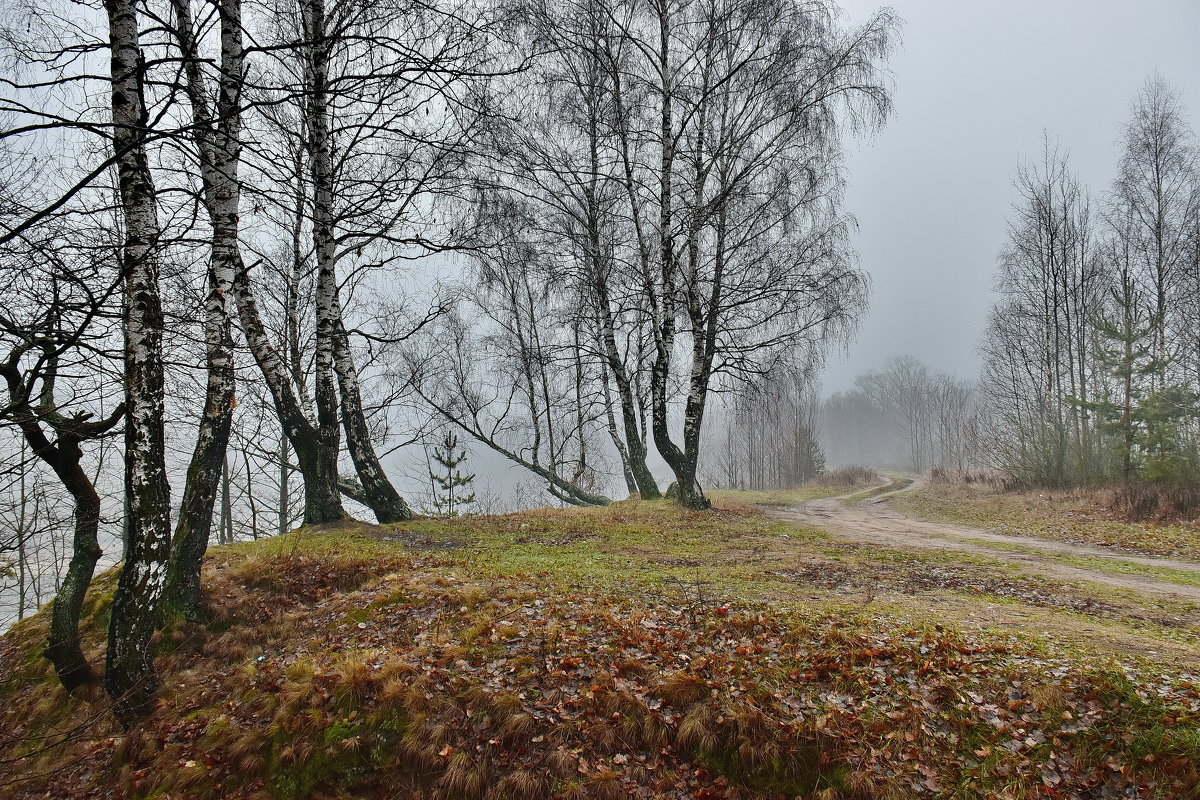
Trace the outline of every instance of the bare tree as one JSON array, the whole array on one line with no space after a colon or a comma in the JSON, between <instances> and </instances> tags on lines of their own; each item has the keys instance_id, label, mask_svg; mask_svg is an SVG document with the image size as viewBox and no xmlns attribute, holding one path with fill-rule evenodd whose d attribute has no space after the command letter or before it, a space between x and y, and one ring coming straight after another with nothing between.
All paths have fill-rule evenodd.
<instances>
[{"instance_id":1,"label":"bare tree","mask_svg":"<svg viewBox=\"0 0 1200 800\"><path fill-rule=\"evenodd\" d=\"M239 232L240 186L238 176L241 142L242 22L240 0L224 0L218 5L220 58L215 107L211 106L189 0L172 0L176 34L186 79L186 92L192 107L193 129L202 183L202 198L208 214L211 232L204 329L207 382L204 404L173 540L165 594L165 612L196 620L204 618L200 582L201 562L209 541L219 475L224 464L235 403L235 385L232 332L233 277L240 263Z\"/></svg>"},{"instance_id":2,"label":"bare tree","mask_svg":"<svg viewBox=\"0 0 1200 800\"><path fill-rule=\"evenodd\" d=\"M996 284L1002 299L985 334L983 380L995 419L1002 420L1008 435L995 440L1008 466L1023 477L1054 484L1089 481L1096 468L1097 451L1093 424L1083 409L1094 393L1090 315L1101 297L1102 282L1088 195L1069 168L1065 152L1044 137L1041 160L1019 168L1015 182L1020 198L1010 222L1009 242L1001 257Z\"/></svg>"},{"instance_id":3,"label":"bare tree","mask_svg":"<svg viewBox=\"0 0 1200 800\"><path fill-rule=\"evenodd\" d=\"M100 678L81 651L78 627L83 600L101 554L99 535L101 500L84 458L84 445L112 434L124 415L124 405L106 396L105 385L120 376L105 353L116 332L115 300L120 290L120 276L101 255L107 251L95 241L95 232L62 218L41 223L0 250L0 289L7 302L0 314L0 341L4 355L0 368L7 390L7 401L0 404L0 422L16 427L30 453L53 471L73 504L73 534L68 565L60 581L56 563L52 569L57 590L51 614L46 654L68 692ZM31 541L26 472L34 472L34 466L23 458L20 464L21 511L18 522L19 615L24 613ZM37 203L36 171L23 176L29 180L0 186L0 205L6 225L24 204Z\"/></svg>"},{"instance_id":4,"label":"bare tree","mask_svg":"<svg viewBox=\"0 0 1200 800\"><path fill-rule=\"evenodd\" d=\"M718 443L709 442L708 451L716 449L717 472L709 474L718 486L748 489L792 489L822 474L825 469L825 456L817 439L816 417L817 407L816 387L811 382L811 375L805 372L785 372L781 370L721 396L723 412Z\"/></svg>"},{"instance_id":5,"label":"bare tree","mask_svg":"<svg viewBox=\"0 0 1200 800\"><path fill-rule=\"evenodd\" d=\"M1197 413L1189 381L1194 370L1196 321L1200 319L1193 238L1200 194L1194 135L1186 124L1180 99L1161 77L1153 76L1138 95L1124 133L1118 176L1105 207L1101 237L1096 234L1087 193L1070 171L1062 149L1045 142L1040 163L1020 169L1016 182L1020 195L997 277L1001 300L992 313L985 338L983 382L991 424L991 446L999 465L1027 480L1054 485L1087 484L1119 475L1126 484L1137 474L1159 480L1193 473Z\"/></svg>"},{"instance_id":6,"label":"bare tree","mask_svg":"<svg viewBox=\"0 0 1200 800\"><path fill-rule=\"evenodd\" d=\"M554 55L543 63L532 103L544 98L551 111L513 114L534 124L500 132L496 148L507 160L494 188L538 209L520 216L534 222L531 237L554 254L563 276L570 276L592 335L588 354L602 362L607 409L615 408L609 436L643 497L658 491L644 464L646 429L673 473L680 502L697 508L707 505L696 477L706 405L712 385L724 376L742 380L767 371L796 354L809 361L832 339L848 331L865 296L865 279L854 267L846 236L849 220L841 211L840 136L849 127L878 124L889 109L880 66L889 49L894 20L882 13L855 30L840 30L825 4L702 2L605 3L532 4L532 29ZM644 381L651 419L643 419L637 383ZM673 408L683 411L681 437L672 432Z\"/></svg>"},{"instance_id":7,"label":"bare tree","mask_svg":"<svg viewBox=\"0 0 1200 800\"><path fill-rule=\"evenodd\" d=\"M1186 280L1194 253L1190 237L1200 210L1200 172L1194 134L1188 126L1180 96L1160 75L1150 77L1134 102L1130 120L1125 127L1118 176L1112 192L1116 214L1130 223L1121 234L1129 239L1141 281L1149 294L1156 333L1154 359L1163 365L1180 363L1192 354L1170 345L1171 334L1177 331L1189 348L1194 345L1197 315ZM1166 368L1157 379L1157 388L1169 379Z\"/></svg>"},{"instance_id":8,"label":"bare tree","mask_svg":"<svg viewBox=\"0 0 1200 800\"><path fill-rule=\"evenodd\" d=\"M645 92L659 117L650 148L660 156L649 168L650 206L658 209L656 260L643 285L652 315L654 358L651 372L652 430L657 449L674 473L680 502L693 508L707 505L696 477L705 408L712 379L722 374L749 375L770 368L772 360L807 343L812 350L845 329L865 291L845 243L846 220L841 214L838 154L844 122L874 124L885 116L889 101L878 69L889 48L894 22L887 14L877 15L856 30L839 31L825 6L711 2L684 6L664 2L651 5L647 36L636 35L634 46L647 60ZM672 437L668 414L677 344L690 354L681 369L684 385L682 442Z\"/></svg>"}]
</instances>

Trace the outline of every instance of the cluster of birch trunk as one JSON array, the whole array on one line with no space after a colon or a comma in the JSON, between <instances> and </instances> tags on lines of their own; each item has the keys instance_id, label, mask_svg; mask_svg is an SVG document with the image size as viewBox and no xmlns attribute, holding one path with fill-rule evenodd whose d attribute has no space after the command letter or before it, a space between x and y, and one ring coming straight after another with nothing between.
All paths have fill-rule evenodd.
<instances>
[{"instance_id":1,"label":"cluster of birch trunk","mask_svg":"<svg viewBox=\"0 0 1200 800\"><path fill-rule=\"evenodd\" d=\"M663 462L671 473L666 491L691 508L707 506L700 479L705 422L713 389L757 395L770 375L819 361L829 343L849 332L866 301L866 282L847 243L852 221L842 206L842 139L849 131L879 125L890 108L883 65L895 31L895 19L883 12L854 27L842 26L832 5L781 0L621 1L587 0L572 3L534 2L523 8L522 48L545 51L525 72L496 82L501 114L484 143L491 157L473 205L479 248L460 314L445 316L428 334L434 346L417 348L408 365L416 392L444 418L483 446L543 478L552 497L578 505L606 504L604 473L622 475L627 493L649 499L664 493L653 466Z\"/></svg>"},{"instance_id":2,"label":"cluster of birch trunk","mask_svg":"<svg viewBox=\"0 0 1200 800\"><path fill-rule=\"evenodd\" d=\"M110 0L100 18L71 3L33 8L2 54L14 71L3 106L3 282L9 300L0 316L6 396L0 419L23 440L8 476L24 476L37 461L55 475L74 507L71 553L52 605L47 655L68 690L101 682L127 725L150 709L157 688L151 639L161 626L206 618L199 576L219 492L225 509L219 538L229 538L228 449L239 396L265 396L280 430L281 497L286 505L288 471L300 473L306 524L344 520L343 492L367 506L381 523L412 517L380 463L360 374L369 347L350 339L356 323L344 303L390 268L446 245L445 227L434 221L437 194L455 181L481 110L470 106L467 77L485 72L491 56L477 20L457 10L375 3L260 5L244 14L239 0L205 4ZM83 654L78 629L83 600L100 557L101 487L112 481L104 446L117 437L124 476L120 517L123 563L113 601L103 672ZM174 421L191 421L193 434L175 506L168 472L167 441ZM421 326L420 316L399 314L370 329L367 340L385 347ZM353 477L338 474L343 449Z\"/></svg>"},{"instance_id":3,"label":"cluster of birch trunk","mask_svg":"<svg viewBox=\"0 0 1200 800\"><path fill-rule=\"evenodd\" d=\"M847 334L865 302L865 281L847 241L851 220L842 206L842 137L881 124L889 109L885 64L897 23L887 12L846 27L834 5L786 0L584 0L446 4L375 0L105 0L102 8L39 0L3 38L7 90L0 104L0 273L0 370L7 385L0 420L19 454L5 461L6 492L34 470L52 476L73 507L70 555L57 585L46 652L67 689L103 684L127 726L151 709L157 688L152 639L163 626L206 619L200 566L211 538L231 539L230 443L240 433L248 482L251 450L278 467L278 530L291 525L289 474L300 475L304 524L335 524L347 517L343 496L362 504L383 524L413 515L382 466L396 407L459 430L537 476L563 503L604 504L608 474L644 498L662 493L648 461L653 450L670 468L680 503L705 507L698 469L709 393L755 387L789 364L818 362L828 340ZM122 557L102 671L85 657L78 632L84 597L102 555L100 530L118 525ZM104 504L115 483L121 508Z\"/></svg>"},{"instance_id":4,"label":"cluster of birch trunk","mask_svg":"<svg viewBox=\"0 0 1200 800\"><path fill-rule=\"evenodd\" d=\"M1161 76L1152 76L1137 95L1122 130L1116 176L1108 190L1095 198L1070 168L1066 150L1046 137L1040 156L1019 167L1014 181L1018 194L996 278L1000 299L991 312L982 348L984 363L980 389L988 417L989 447L997 465L1021 480L1047 486L1081 486L1142 481L1167 484L1196 481L1200 473L1200 156L1180 95Z\"/></svg>"}]
</instances>

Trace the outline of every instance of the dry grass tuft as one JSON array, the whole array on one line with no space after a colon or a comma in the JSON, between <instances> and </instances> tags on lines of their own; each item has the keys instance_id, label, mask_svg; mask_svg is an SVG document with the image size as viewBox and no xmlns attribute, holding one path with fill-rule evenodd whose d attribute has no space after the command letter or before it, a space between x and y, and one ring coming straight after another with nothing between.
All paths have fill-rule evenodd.
<instances>
[{"instance_id":1,"label":"dry grass tuft","mask_svg":"<svg viewBox=\"0 0 1200 800\"><path fill-rule=\"evenodd\" d=\"M695 704L683 719L676 733L675 742L677 749L686 754L691 754L699 751L712 752L718 749L720 728L715 711L709 705Z\"/></svg>"},{"instance_id":2,"label":"dry grass tuft","mask_svg":"<svg viewBox=\"0 0 1200 800\"><path fill-rule=\"evenodd\" d=\"M523 707L522 701L516 694L510 693L499 693L491 696L492 713L498 719L502 719L521 711Z\"/></svg>"},{"instance_id":3,"label":"dry grass tuft","mask_svg":"<svg viewBox=\"0 0 1200 800\"><path fill-rule=\"evenodd\" d=\"M643 678L653 673L653 669L643 660L639 658L624 659L613 666L620 676L628 678Z\"/></svg>"},{"instance_id":4,"label":"dry grass tuft","mask_svg":"<svg viewBox=\"0 0 1200 800\"><path fill-rule=\"evenodd\" d=\"M1124 486L1108 488L1098 493L1099 502L1112 512L1129 521L1153 521L1164 522L1196 519L1200 514L1200 484L1167 484L1131 483Z\"/></svg>"},{"instance_id":5,"label":"dry grass tuft","mask_svg":"<svg viewBox=\"0 0 1200 800\"><path fill-rule=\"evenodd\" d=\"M595 800L620 800L625 794L622 786L621 777L618 773L609 769L603 769L589 776L587 783L589 791L589 796Z\"/></svg>"},{"instance_id":6,"label":"dry grass tuft","mask_svg":"<svg viewBox=\"0 0 1200 800\"><path fill-rule=\"evenodd\" d=\"M475 800L483 795L484 788L489 782L489 776L485 775L480 765L475 762L468 754L460 751L451 756L445 770L438 783L448 796L455 797L460 797L466 800Z\"/></svg>"},{"instance_id":7,"label":"dry grass tuft","mask_svg":"<svg viewBox=\"0 0 1200 800\"><path fill-rule=\"evenodd\" d=\"M555 796L555 800L588 800L589 796L583 785L577 782L571 782L562 787Z\"/></svg>"},{"instance_id":8,"label":"dry grass tuft","mask_svg":"<svg viewBox=\"0 0 1200 800\"><path fill-rule=\"evenodd\" d=\"M548 781L534 770L530 769L522 769L506 776L497 783L493 790L489 792L487 796L489 800L545 800L551 796L551 790Z\"/></svg>"},{"instance_id":9,"label":"dry grass tuft","mask_svg":"<svg viewBox=\"0 0 1200 800\"><path fill-rule=\"evenodd\" d=\"M676 708L684 708L709 696L711 691L709 684L697 675L684 671L677 671L664 678L654 689L655 693L667 704Z\"/></svg>"},{"instance_id":10,"label":"dry grass tuft","mask_svg":"<svg viewBox=\"0 0 1200 800\"><path fill-rule=\"evenodd\" d=\"M561 747L549 753L545 760L546 766L551 774L559 778L564 779L574 775L578 766L578 759L573 755Z\"/></svg>"},{"instance_id":11,"label":"dry grass tuft","mask_svg":"<svg viewBox=\"0 0 1200 800\"><path fill-rule=\"evenodd\" d=\"M879 482L881 478L873 468L862 465L843 465L814 479L809 483L819 486L833 488L851 488L866 484Z\"/></svg>"},{"instance_id":12,"label":"dry grass tuft","mask_svg":"<svg viewBox=\"0 0 1200 800\"><path fill-rule=\"evenodd\" d=\"M378 686L378 675L366 661L360 656L346 658L339 666L334 677L336 690L339 702L355 704L361 704L374 695Z\"/></svg>"},{"instance_id":13,"label":"dry grass tuft","mask_svg":"<svg viewBox=\"0 0 1200 800\"><path fill-rule=\"evenodd\" d=\"M536 722L532 716L523 712L510 715L502 725L502 733L507 739L518 742L527 737L537 728Z\"/></svg>"}]
</instances>

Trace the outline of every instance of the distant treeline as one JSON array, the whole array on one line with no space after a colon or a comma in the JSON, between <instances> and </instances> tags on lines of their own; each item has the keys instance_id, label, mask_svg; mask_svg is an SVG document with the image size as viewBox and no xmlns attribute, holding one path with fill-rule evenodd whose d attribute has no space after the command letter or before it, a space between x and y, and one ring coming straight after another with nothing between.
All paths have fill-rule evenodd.
<instances>
[{"instance_id":1,"label":"distant treeline","mask_svg":"<svg viewBox=\"0 0 1200 800\"><path fill-rule=\"evenodd\" d=\"M706 469L709 482L717 486L754 489L790 488L821 475L827 467L864 464L897 469L924 471L935 467L952 473L981 467L980 443L982 426L973 383L935 371L911 356L888 359L882 367L859 376L853 389L818 399L819 388L809 375L771 376L726 398L716 432L709 436Z\"/></svg>"}]
</instances>

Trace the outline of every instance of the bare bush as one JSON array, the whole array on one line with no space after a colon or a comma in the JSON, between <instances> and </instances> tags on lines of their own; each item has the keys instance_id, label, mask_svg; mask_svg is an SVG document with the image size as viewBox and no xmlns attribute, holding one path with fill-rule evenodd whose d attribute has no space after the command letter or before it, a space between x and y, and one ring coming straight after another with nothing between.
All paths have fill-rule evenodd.
<instances>
[{"instance_id":1,"label":"bare bush","mask_svg":"<svg viewBox=\"0 0 1200 800\"><path fill-rule=\"evenodd\" d=\"M1191 520L1200 517L1200 486L1193 484L1154 484L1142 482L1134 482L1122 486L1105 489L1097 493L1099 502L1103 507L1129 521L1170 521Z\"/></svg>"},{"instance_id":2,"label":"bare bush","mask_svg":"<svg viewBox=\"0 0 1200 800\"><path fill-rule=\"evenodd\" d=\"M810 485L834 488L852 488L860 485L879 482L881 478L873 468L862 465L844 465L822 475L810 481Z\"/></svg>"}]
</instances>

